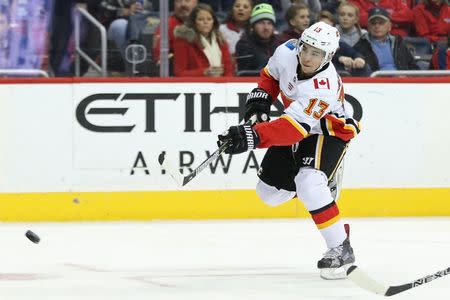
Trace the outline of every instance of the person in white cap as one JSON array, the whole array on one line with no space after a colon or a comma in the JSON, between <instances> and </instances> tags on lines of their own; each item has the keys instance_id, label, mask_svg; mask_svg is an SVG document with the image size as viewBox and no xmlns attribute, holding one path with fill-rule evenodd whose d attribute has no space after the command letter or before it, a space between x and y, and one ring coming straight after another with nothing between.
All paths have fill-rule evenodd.
<instances>
[{"instance_id":1,"label":"person in white cap","mask_svg":"<svg viewBox=\"0 0 450 300\"><path fill-rule=\"evenodd\" d=\"M360 131L359 122L346 110L343 84L331 61L338 47L339 41L339 33L337 29L323 22L318 22L307 28L302 34L300 39L292 39L278 47L266 66L261 72L258 87L248 94L244 120L257 120L252 126L247 124L231 127L218 137L218 144L229 143L226 153L236 154L257 148L268 148L258 173L259 179L256 190L260 198L270 206L275 206L290 200L296 196L302 201L312 218L326 243L328 249L317 264L322 278L329 279L338 279L346 277L346 269L354 263L355 257L348 237L349 227L344 225L336 201L328 185L335 175L343 158L349 143ZM276 120L269 121L270 107L277 99L280 94L285 107L284 114Z\"/></svg>"}]
</instances>

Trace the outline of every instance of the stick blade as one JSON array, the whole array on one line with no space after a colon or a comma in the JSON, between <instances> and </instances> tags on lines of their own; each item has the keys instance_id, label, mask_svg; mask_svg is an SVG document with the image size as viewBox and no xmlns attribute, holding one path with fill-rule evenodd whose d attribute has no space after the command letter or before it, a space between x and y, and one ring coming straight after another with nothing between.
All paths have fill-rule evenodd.
<instances>
[{"instance_id":1,"label":"stick blade","mask_svg":"<svg viewBox=\"0 0 450 300\"><path fill-rule=\"evenodd\" d=\"M180 186L184 186L184 176L180 173L178 169L176 168L169 162L165 159L165 152L164 152L159 155L158 160L159 163L162 169L164 169Z\"/></svg>"},{"instance_id":2,"label":"stick blade","mask_svg":"<svg viewBox=\"0 0 450 300\"><path fill-rule=\"evenodd\" d=\"M356 266L354 265L347 270L347 275L351 281L353 281L355 284L364 289L372 292L376 294L386 296L387 290L388 292L388 287L374 280L368 275Z\"/></svg>"}]
</instances>

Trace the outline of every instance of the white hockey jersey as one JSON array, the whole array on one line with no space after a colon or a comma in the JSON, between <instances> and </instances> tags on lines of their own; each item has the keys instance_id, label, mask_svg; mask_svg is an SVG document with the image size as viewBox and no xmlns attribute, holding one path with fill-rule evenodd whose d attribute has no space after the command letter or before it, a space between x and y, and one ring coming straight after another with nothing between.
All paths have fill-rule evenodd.
<instances>
[{"instance_id":1,"label":"white hockey jersey","mask_svg":"<svg viewBox=\"0 0 450 300\"><path fill-rule=\"evenodd\" d=\"M297 70L298 62L296 46L296 40L290 40L278 47L266 66L262 71L258 85L272 96L275 101L280 93L285 109L284 114L278 120L258 124L254 127L261 139L258 147L263 148L275 145L291 145L311 134L319 134L335 136L347 142L359 133L359 123L350 116L344 109L344 91L342 81L331 62L326 68L311 78L301 80L297 79Z\"/></svg>"}]
</instances>

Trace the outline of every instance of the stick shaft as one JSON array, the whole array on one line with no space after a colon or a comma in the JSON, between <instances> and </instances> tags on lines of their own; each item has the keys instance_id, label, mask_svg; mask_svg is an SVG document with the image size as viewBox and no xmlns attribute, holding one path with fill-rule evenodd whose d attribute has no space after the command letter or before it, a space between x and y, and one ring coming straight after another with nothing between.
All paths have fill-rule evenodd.
<instances>
[{"instance_id":1,"label":"stick shaft","mask_svg":"<svg viewBox=\"0 0 450 300\"><path fill-rule=\"evenodd\" d=\"M347 272L348 277L356 284L360 287L367 290L377 294L387 296L391 296L405 291L422 285L430 282L434 280L450 274L450 267L444 270L439 271L431 275L426 276L405 284L394 286L386 286L376 281L357 267L358 266L351 266Z\"/></svg>"}]
</instances>

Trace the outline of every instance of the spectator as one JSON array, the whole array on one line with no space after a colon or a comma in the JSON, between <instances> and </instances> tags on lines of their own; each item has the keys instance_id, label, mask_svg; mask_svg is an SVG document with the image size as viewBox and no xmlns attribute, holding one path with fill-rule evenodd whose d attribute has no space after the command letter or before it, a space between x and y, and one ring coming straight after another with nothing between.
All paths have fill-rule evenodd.
<instances>
[{"instance_id":1,"label":"spectator","mask_svg":"<svg viewBox=\"0 0 450 300\"><path fill-rule=\"evenodd\" d=\"M332 60L339 74L343 75L347 75L362 77L366 77L370 75L372 71L370 67L366 62L363 56L350 46L344 42L339 42L339 48L336 53Z\"/></svg>"},{"instance_id":2,"label":"spectator","mask_svg":"<svg viewBox=\"0 0 450 300\"><path fill-rule=\"evenodd\" d=\"M437 46L434 51L432 56L430 65L430 69L435 70L450 70L450 34L448 34L446 44L442 43Z\"/></svg>"},{"instance_id":3,"label":"spectator","mask_svg":"<svg viewBox=\"0 0 450 300\"><path fill-rule=\"evenodd\" d=\"M382 8L378 7L370 10L368 20L368 34L362 36L359 42L354 46L355 50L364 55L366 61L373 71L382 70L415 70L419 69L414 60L411 54L405 45L400 35L391 35L390 32L392 25L388 12Z\"/></svg>"},{"instance_id":4,"label":"spectator","mask_svg":"<svg viewBox=\"0 0 450 300\"><path fill-rule=\"evenodd\" d=\"M347 2L341 4L338 9L338 20L339 24L335 26L339 31L341 35L340 41L342 41L351 46L355 45L363 34L368 32L360 27L359 22L359 8L351 2Z\"/></svg>"},{"instance_id":5,"label":"spectator","mask_svg":"<svg viewBox=\"0 0 450 300\"><path fill-rule=\"evenodd\" d=\"M347 3L347 0L320 0L321 8L323 10L329 11L334 15L336 14L339 6L344 3Z\"/></svg>"},{"instance_id":6,"label":"spectator","mask_svg":"<svg viewBox=\"0 0 450 300\"><path fill-rule=\"evenodd\" d=\"M73 72L69 69L72 62L70 56L69 42L72 35L72 13L76 1L72 1L70 0L68 4L61 1L57 1L53 4L52 19L49 32L49 64L54 76L73 76Z\"/></svg>"},{"instance_id":7,"label":"spectator","mask_svg":"<svg viewBox=\"0 0 450 300\"><path fill-rule=\"evenodd\" d=\"M282 3L281 5L282 0L254 0L254 3L255 5L264 3L267 4L271 5L271 6L275 12L276 10L277 12L282 10Z\"/></svg>"},{"instance_id":8,"label":"spectator","mask_svg":"<svg viewBox=\"0 0 450 300\"><path fill-rule=\"evenodd\" d=\"M339 74L347 76L349 75L354 76L369 76L371 73L370 67L366 63L362 55L357 52L350 46L344 42L340 40L339 43L339 47L333 57L332 62ZM335 26L334 16L328 11L322 11L319 15L319 20L326 23L331 26Z\"/></svg>"},{"instance_id":9,"label":"spectator","mask_svg":"<svg viewBox=\"0 0 450 300\"><path fill-rule=\"evenodd\" d=\"M414 23L417 36L427 37L430 42L445 41L450 30L450 7L448 4L448 0L423 0L413 9L414 17Z\"/></svg>"},{"instance_id":10,"label":"spectator","mask_svg":"<svg viewBox=\"0 0 450 300\"><path fill-rule=\"evenodd\" d=\"M74 51L73 38L73 10L75 6L80 6L92 13L88 4L82 3L84 1L71 0L66 1L54 1L52 11L52 19L49 34L49 63L51 71L54 76L73 76L72 57ZM81 66L83 73L88 69L88 65L82 61ZM97 53L91 52L87 54L94 59ZM89 23L84 25L89 28Z\"/></svg>"},{"instance_id":11,"label":"spectator","mask_svg":"<svg viewBox=\"0 0 450 300\"><path fill-rule=\"evenodd\" d=\"M169 51L169 56L172 56L174 47L173 43L174 39L174 31L175 27L182 25L186 21L187 21L194 7L198 4L198 0L174 0L174 13L169 17L168 22ZM155 62L159 62L160 56L160 27L155 32L153 43L153 59Z\"/></svg>"},{"instance_id":12,"label":"spectator","mask_svg":"<svg viewBox=\"0 0 450 300\"><path fill-rule=\"evenodd\" d=\"M175 76L232 76L232 65L227 43L223 38L219 30L219 22L214 12L210 6L206 4L200 4L194 8L185 25L179 26L174 30L174 70Z\"/></svg>"},{"instance_id":13,"label":"spectator","mask_svg":"<svg viewBox=\"0 0 450 300\"><path fill-rule=\"evenodd\" d=\"M324 10L323 10L319 13L318 20L318 21L322 21L334 27L336 23L336 22L335 18L331 12Z\"/></svg>"},{"instance_id":14,"label":"spectator","mask_svg":"<svg viewBox=\"0 0 450 300\"><path fill-rule=\"evenodd\" d=\"M301 5L303 5L309 8L310 19L310 23L312 23L316 20L318 15L322 8L321 9L321 4L319 0L281 0L284 14L286 14L286 12L292 4Z\"/></svg>"},{"instance_id":15,"label":"spectator","mask_svg":"<svg viewBox=\"0 0 450 300\"><path fill-rule=\"evenodd\" d=\"M151 8L151 4L145 1L146 6L144 8L144 0L121 1L119 0L105 0L101 2L101 7L103 14L107 20L103 20L104 24L108 29L108 39L114 41L115 45L120 51L122 58L125 58L125 49L128 44L127 31L129 20L129 18L135 15L143 13L145 9Z\"/></svg>"},{"instance_id":16,"label":"spectator","mask_svg":"<svg viewBox=\"0 0 450 300\"><path fill-rule=\"evenodd\" d=\"M286 12L285 17L286 21L289 26L289 28L282 32L277 38L277 46L291 39L299 39L302 33L310 24L310 15L308 7L304 5L300 4L292 4Z\"/></svg>"},{"instance_id":17,"label":"spectator","mask_svg":"<svg viewBox=\"0 0 450 300\"><path fill-rule=\"evenodd\" d=\"M360 23L363 28L367 28L368 24L368 13L372 8L379 7L384 9L388 11L392 29L391 34L395 35L399 35L405 37L409 35L410 28L413 22L413 13L412 11L403 0L349 0L349 2L353 3L359 8L360 12Z\"/></svg>"},{"instance_id":18,"label":"spectator","mask_svg":"<svg viewBox=\"0 0 450 300\"><path fill-rule=\"evenodd\" d=\"M242 71L248 72L248 75L257 75L262 68L266 65L276 48L276 35L274 34L275 26L275 14L271 5L266 3L262 3L255 6L252 11L250 22L252 29L250 35L244 35L238 42L236 46L236 57L238 70L242 76Z\"/></svg>"},{"instance_id":19,"label":"spectator","mask_svg":"<svg viewBox=\"0 0 450 300\"><path fill-rule=\"evenodd\" d=\"M250 19L252 8L252 0L235 0L233 4L232 8L227 18L223 24L219 28L224 38L227 42L229 47L229 51L231 55L234 55L236 46L236 44L244 33L248 33L250 30Z\"/></svg>"}]
</instances>

